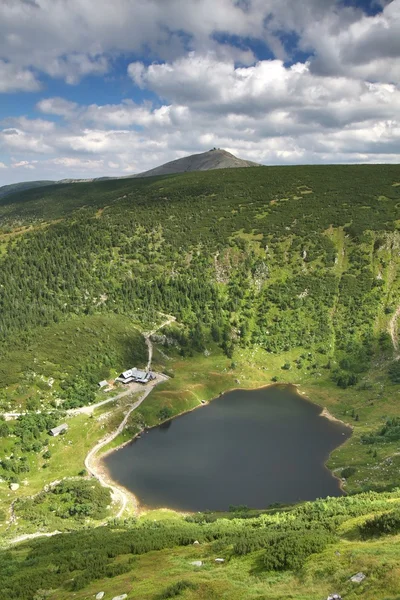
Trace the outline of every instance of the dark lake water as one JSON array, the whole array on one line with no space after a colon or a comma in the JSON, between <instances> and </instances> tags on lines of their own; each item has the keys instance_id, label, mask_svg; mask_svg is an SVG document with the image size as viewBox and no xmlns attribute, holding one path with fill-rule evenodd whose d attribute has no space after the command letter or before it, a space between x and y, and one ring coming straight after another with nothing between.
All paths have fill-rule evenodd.
<instances>
[{"instance_id":1,"label":"dark lake water","mask_svg":"<svg viewBox=\"0 0 400 600\"><path fill-rule=\"evenodd\" d=\"M321 409L300 397L291 386L274 386L267 388L248 391L238 390L227 393L203 407L181 416L162 426L153 429L129 445L107 456L104 462L114 480L133 492L141 504L150 507L167 507L186 511L225 510L231 505L246 505L253 508L264 508L273 503L289 503L321 497L342 495L338 482L324 465L331 451L345 441L350 436L350 430L340 424L320 417Z\"/></svg>"}]
</instances>

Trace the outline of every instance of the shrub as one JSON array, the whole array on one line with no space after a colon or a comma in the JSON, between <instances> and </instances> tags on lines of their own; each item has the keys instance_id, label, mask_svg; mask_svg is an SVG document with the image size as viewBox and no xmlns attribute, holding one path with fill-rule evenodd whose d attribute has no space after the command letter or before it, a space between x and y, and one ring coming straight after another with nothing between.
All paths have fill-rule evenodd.
<instances>
[{"instance_id":1,"label":"shrub","mask_svg":"<svg viewBox=\"0 0 400 600\"><path fill-rule=\"evenodd\" d=\"M361 537L364 539L375 536L390 534L394 535L400 532L400 508L370 519L365 522L360 528Z\"/></svg>"},{"instance_id":2,"label":"shrub","mask_svg":"<svg viewBox=\"0 0 400 600\"><path fill-rule=\"evenodd\" d=\"M288 533L275 535L268 540L267 545L267 550L264 556L263 562L266 570L297 570L302 567L307 557L314 553L321 552L329 542L333 540L332 536L324 531L313 530L315 531L308 531Z\"/></svg>"},{"instance_id":3,"label":"shrub","mask_svg":"<svg viewBox=\"0 0 400 600\"><path fill-rule=\"evenodd\" d=\"M188 589L194 590L198 587L194 584L185 580L181 580L170 586L159 595L159 600L164 600L178 596L183 592Z\"/></svg>"},{"instance_id":4,"label":"shrub","mask_svg":"<svg viewBox=\"0 0 400 600\"><path fill-rule=\"evenodd\" d=\"M341 472L341 477L347 479L354 475L356 473L357 469L354 467L345 467Z\"/></svg>"},{"instance_id":5,"label":"shrub","mask_svg":"<svg viewBox=\"0 0 400 600\"><path fill-rule=\"evenodd\" d=\"M171 408L167 407L164 407L159 411L158 416L160 420L166 420L172 417L173 412Z\"/></svg>"}]
</instances>

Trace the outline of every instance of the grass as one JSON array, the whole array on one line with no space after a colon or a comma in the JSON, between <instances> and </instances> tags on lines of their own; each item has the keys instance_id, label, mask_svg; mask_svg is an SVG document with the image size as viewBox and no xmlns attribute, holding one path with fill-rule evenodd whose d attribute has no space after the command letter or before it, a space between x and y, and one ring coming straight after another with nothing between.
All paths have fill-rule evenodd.
<instances>
[{"instance_id":1,"label":"grass","mask_svg":"<svg viewBox=\"0 0 400 600\"><path fill-rule=\"evenodd\" d=\"M389 539L365 543L341 541L328 547L323 553L309 557L300 573L284 572L280 573L262 572L258 566L262 551L247 556L228 559L224 564L219 565L214 562L219 553L209 544L152 552L138 557L132 572L110 579L101 580L91 584L82 591L71 593L60 589L49 596L49 600L87 600L99 591L104 591L107 599L123 593L128 593L128 600L155 600L166 589L179 581L187 581L195 585L195 589L188 588L180 597L185 600L244 600L320 600L332 593L340 593L348 600L398 600L400 576L400 535ZM360 570L368 576L363 584L355 584L349 581L350 577ZM205 561L200 569L189 564L195 560Z\"/></svg>"}]
</instances>

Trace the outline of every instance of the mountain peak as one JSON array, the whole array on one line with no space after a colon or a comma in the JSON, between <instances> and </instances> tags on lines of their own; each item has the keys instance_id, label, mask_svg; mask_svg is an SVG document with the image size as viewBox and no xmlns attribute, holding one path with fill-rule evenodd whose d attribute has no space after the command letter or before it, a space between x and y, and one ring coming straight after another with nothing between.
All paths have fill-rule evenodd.
<instances>
[{"instance_id":1,"label":"mountain peak","mask_svg":"<svg viewBox=\"0 0 400 600\"><path fill-rule=\"evenodd\" d=\"M256 167L261 165L254 162L241 159L226 150L219 148L213 148L210 150L199 154L195 154L171 161L148 171L136 175L133 177L145 177L187 172L196 171L201 171L230 168Z\"/></svg>"}]
</instances>

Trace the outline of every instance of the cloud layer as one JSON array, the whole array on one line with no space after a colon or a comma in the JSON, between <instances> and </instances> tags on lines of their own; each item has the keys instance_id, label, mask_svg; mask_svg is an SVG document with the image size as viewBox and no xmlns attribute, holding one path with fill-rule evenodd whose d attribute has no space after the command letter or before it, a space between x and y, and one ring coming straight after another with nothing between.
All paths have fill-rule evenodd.
<instances>
[{"instance_id":1,"label":"cloud layer","mask_svg":"<svg viewBox=\"0 0 400 600\"><path fill-rule=\"evenodd\" d=\"M4 0L0 5L0 92L41 92L42 97L28 116L4 116L0 124L0 181L26 177L26 170L38 177L100 176L141 171L171 159L216 146L225 148L245 158L266 163L353 162L397 162L400 148L400 0L371 4L368 13L360 7L349 7L327 0L306 0L300 4L286 0L192 0L183 3L179 0L96 0ZM115 103L75 102L48 93L43 78L58 79L76 86L88 76L114 78L120 57L132 57L124 75L134 101L126 98ZM105 78L104 86L113 84Z\"/></svg>"}]
</instances>

